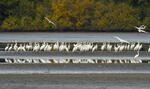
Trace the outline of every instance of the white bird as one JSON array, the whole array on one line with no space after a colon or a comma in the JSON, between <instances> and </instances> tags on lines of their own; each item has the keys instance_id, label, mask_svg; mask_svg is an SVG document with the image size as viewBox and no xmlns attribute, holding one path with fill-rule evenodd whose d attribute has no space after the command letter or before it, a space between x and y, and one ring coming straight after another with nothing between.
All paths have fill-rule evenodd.
<instances>
[{"instance_id":1,"label":"white bird","mask_svg":"<svg viewBox=\"0 0 150 89\"><path fill-rule=\"evenodd\" d=\"M23 47L21 43L19 47L18 46L18 51L22 51Z\"/></svg>"},{"instance_id":2,"label":"white bird","mask_svg":"<svg viewBox=\"0 0 150 89\"><path fill-rule=\"evenodd\" d=\"M141 25L140 27L135 26L136 29L138 29L138 32L143 33L149 33L143 30L147 27L145 25Z\"/></svg>"},{"instance_id":3,"label":"white bird","mask_svg":"<svg viewBox=\"0 0 150 89\"><path fill-rule=\"evenodd\" d=\"M102 43L104 44L101 46L101 51L104 51L105 47L106 47L106 43Z\"/></svg>"},{"instance_id":4,"label":"white bird","mask_svg":"<svg viewBox=\"0 0 150 89\"><path fill-rule=\"evenodd\" d=\"M56 27L56 24L48 19L47 17L44 17L48 22L52 24Z\"/></svg>"},{"instance_id":5,"label":"white bird","mask_svg":"<svg viewBox=\"0 0 150 89\"><path fill-rule=\"evenodd\" d=\"M40 51L43 51L46 46L45 41L40 48Z\"/></svg>"},{"instance_id":6,"label":"white bird","mask_svg":"<svg viewBox=\"0 0 150 89\"><path fill-rule=\"evenodd\" d=\"M47 51L51 51L52 50L52 46L51 45L47 45Z\"/></svg>"},{"instance_id":7,"label":"white bird","mask_svg":"<svg viewBox=\"0 0 150 89\"><path fill-rule=\"evenodd\" d=\"M148 52L150 52L150 44L149 47Z\"/></svg>"},{"instance_id":8,"label":"white bird","mask_svg":"<svg viewBox=\"0 0 150 89\"><path fill-rule=\"evenodd\" d=\"M36 43L35 44L34 48L33 46L33 51L37 51L36 52L40 50L40 45Z\"/></svg>"},{"instance_id":9,"label":"white bird","mask_svg":"<svg viewBox=\"0 0 150 89\"><path fill-rule=\"evenodd\" d=\"M134 57L134 59L137 59L139 56L139 51L137 51L137 53Z\"/></svg>"},{"instance_id":10,"label":"white bird","mask_svg":"<svg viewBox=\"0 0 150 89\"><path fill-rule=\"evenodd\" d=\"M9 45L8 43L6 47L5 46L5 51L8 51Z\"/></svg>"},{"instance_id":11,"label":"white bird","mask_svg":"<svg viewBox=\"0 0 150 89\"><path fill-rule=\"evenodd\" d=\"M77 51L78 49L79 48L75 46L72 51L73 52Z\"/></svg>"},{"instance_id":12,"label":"white bird","mask_svg":"<svg viewBox=\"0 0 150 89\"><path fill-rule=\"evenodd\" d=\"M121 46L114 46L114 51L117 52L118 52L118 51L120 47Z\"/></svg>"},{"instance_id":13,"label":"white bird","mask_svg":"<svg viewBox=\"0 0 150 89\"><path fill-rule=\"evenodd\" d=\"M8 49L8 51L12 51L13 47L13 44L11 44L11 45Z\"/></svg>"},{"instance_id":14,"label":"white bird","mask_svg":"<svg viewBox=\"0 0 150 89\"><path fill-rule=\"evenodd\" d=\"M18 47L16 42L13 48L15 50L13 51L18 51Z\"/></svg>"},{"instance_id":15,"label":"white bird","mask_svg":"<svg viewBox=\"0 0 150 89\"><path fill-rule=\"evenodd\" d=\"M54 50L58 50L59 48L59 44L60 43L56 42L53 47Z\"/></svg>"},{"instance_id":16,"label":"white bird","mask_svg":"<svg viewBox=\"0 0 150 89\"><path fill-rule=\"evenodd\" d=\"M32 43L30 43L26 45L26 50L28 51L32 50L33 46L32 48Z\"/></svg>"},{"instance_id":17,"label":"white bird","mask_svg":"<svg viewBox=\"0 0 150 89\"><path fill-rule=\"evenodd\" d=\"M128 41L124 40L117 36L114 36L114 38L115 38L121 42L122 43L130 43Z\"/></svg>"},{"instance_id":18,"label":"white bird","mask_svg":"<svg viewBox=\"0 0 150 89\"><path fill-rule=\"evenodd\" d=\"M98 45L97 44L92 48L92 52L93 52L98 49Z\"/></svg>"}]
</instances>

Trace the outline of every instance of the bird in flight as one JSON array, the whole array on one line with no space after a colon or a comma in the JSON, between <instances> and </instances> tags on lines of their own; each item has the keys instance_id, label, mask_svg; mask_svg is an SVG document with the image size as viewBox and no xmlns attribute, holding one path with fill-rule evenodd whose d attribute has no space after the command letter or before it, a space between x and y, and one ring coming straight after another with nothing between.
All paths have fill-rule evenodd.
<instances>
[{"instance_id":1,"label":"bird in flight","mask_svg":"<svg viewBox=\"0 0 150 89\"><path fill-rule=\"evenodd\" d=\"M141 25L140 27L135 26L136 29L138 29L138 32L143 33L149 33L143 30L147 27L145 25Z\"/></svg>"},{"instance_id":2,"label":"bird in flight","mask_svg":"<svg viewBox=\"0 0 150 89\"><path fill-rule=\"evenodd\" d=\"M120 38L121 37L115 36L113 37L116 38L118 40L122 43L129 43L129 42L125 40Z\"/></svg>"},{"instance_id":3,"label":"bird in flight","mask_svg":"<svg viewBox=\"0 0 150 89\"><path fill-rule=\"evenodd\" d=\"M48 22L52 24L56 27L56 24L48 19L47 17L44 17Z\"/></svg>"}]
</instances>

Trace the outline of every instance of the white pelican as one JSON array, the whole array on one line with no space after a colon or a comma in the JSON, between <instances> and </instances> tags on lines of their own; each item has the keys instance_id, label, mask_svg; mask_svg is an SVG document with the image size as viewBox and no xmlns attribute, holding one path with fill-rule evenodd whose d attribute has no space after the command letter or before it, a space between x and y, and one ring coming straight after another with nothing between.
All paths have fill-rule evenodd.
<instances>
[{"instance_id":1,"label":"white pelican","mask_svg":"<svg viewBox=\"0 0 150 89\"><path fill-rule=\"evenodd\" d=\"M48 19L47 17L44 17L48 22L52 24L56 27L56 24Z\"/></svg>"},{"instance_id":2,"label":"white pelican","mask_svg":"<svg viewBox=\"0 0 150 89\"><path fill-rule=\"evenodd\" d=\"M124 40L117 36L114 36L114 38L115 38L121 42L122 43L130 43L128 41Z\"/></svg>"},{"instance_id":3,"label":"white pelican","mask_svg":"<svg viewBox=\"0 0 150 89\"><path fill-rule=\"evenodd\" d=\"M140 27L135 26L136 29L138 29L138 32L143 33L149 33L143 30L147 27L145 25L141 25Z\"/></svg>"}]
</instances>

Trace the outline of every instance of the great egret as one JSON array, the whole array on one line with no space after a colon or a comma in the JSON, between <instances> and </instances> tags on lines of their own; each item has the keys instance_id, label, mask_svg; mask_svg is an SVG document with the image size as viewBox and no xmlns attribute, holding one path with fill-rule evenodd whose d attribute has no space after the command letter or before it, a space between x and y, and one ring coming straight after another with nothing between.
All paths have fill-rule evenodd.
<instances>
[{"instance_id":1,"label":"great egret","mask_svg":"<svg viewBox=\"0 0 150 89\"><path fill-rule=\"evenodd\" d=\"M15 50L13 51L18 51L18 49L17 42L16 42L13 48Z\"/></svg>"},{"instance_id":2,"label":"great egret","mask_svg":"<svg viewBox=\"0 0 150 89\"><path fill-rule=\"evenodd\" d=\"M59 42L58 41L54 44L53 48L54 50L58 50L59 48Z\"/></svg>"},{"instance_id":3,"label":"great egret","mask_svg":"<svg viewBox=\"0 0 150 89\"><path fill-rule=\"evenodd\" d=\"M8 51L11 51L13 48L13 44L11 44L11 45L8 49Z\"/></svg>"},{"instance_id":4,"label":"great egret","mask_svg":"<svg viewBox=\"0 0 150 89\"><path fill-rule=\"evenodd\" d=\"M130 43L128 41L124 40L117 36L114 36L114 38L115 38L121 42L122 43Z\"/></svg>"},{"instance_id":5,"label":"great egret","mask_svg":"<svg viewBox=\"0 0 150 89\"><path fill-rule=\"evenodd\" d=\"M92 52L93 52L98 49L98 45L97 44L92 48Z\"/></svg>"},{"instance_id":6,"label":"great egret","mask_svg":"<svg viewBox=\"0 0 150 89\"><path fill-rule=\"evenodd\" d=\"M9 44L7 44L6 48L5 46L5 51L8 51L9 47Z\"/></svg>"},{"instance_id":7,"label":"great egret","mask_svg":"<svg viewBox=\"0 0 150 89\"><path fill-rule=\"evenodd\" d=\"M143 30L147 27L145 25L141 25L140 27L135 26L136 29L138 29L138 32L143 33L149 33Z\"/></svg>"},{"instance_id":8,"label":"great egret","mask_svg":"<svg viewBox=\"0 0 150 89\"><path fill-rule=\"evenodd\" d=\"M43 51L46 46L45 41L40 48L40 51Z\"/></svg>"},{"instance_id":9,"label":"great egret","mask_svg":"<svg viewBox=\"0 0 150 89\"><path fill-rule=\"evenodd\" d=\"M44 17L48 22L52 24L56 27L56 24L48 19L47 17Z\"/></svg>"},{"instance_id":10,"label":"great egret","mask_svg":"<svg viewBox=\"0 0 150 89\"><path fill-rule=\"evenodd\" d=\"M31 41L30 43L26 45L26 50L29 51L33 49Z\"/></svg>"},{"instance_id":11,"label":"great egret","mask_svg":"<svg viewBox=\"0 0 150 89\"><path fill-rule=\"evenodd\" d=\"M102 43L104 44L101 46L101 51L104 51L105 47L106 47L106 43Z\"/></svg>"}]
</instances>

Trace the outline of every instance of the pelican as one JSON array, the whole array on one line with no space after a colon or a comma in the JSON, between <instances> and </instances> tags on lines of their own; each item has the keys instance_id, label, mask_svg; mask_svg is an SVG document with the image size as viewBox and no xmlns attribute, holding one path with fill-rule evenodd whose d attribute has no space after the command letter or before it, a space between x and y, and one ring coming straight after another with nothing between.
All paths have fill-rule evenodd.
<instances>
[{"instance_id":1,"label":"pelican","mask_svg":"<svg viewBox=\"0 0 150 89\"><path fill-rule=\"evenodd\" d=\"M130 43L128 41L124 40L117 36L114 36L114 38L115 38L121 42L122 43Z\"/></svg>"},{"instance_id":2,"label":"pelican","mask_svg":"<svg viewBox=\"0 0 150 89\"><path fill-rule=\"evenodd\" d=\"M140 27L135 26L136 29L138 29L138 32L143 33L149 33L141 29L145 29L147 27L145 25L141 25Z\"/></svg>"},{"instance_id":3,"label":"pelican","mask_svg":"<svg viewBox=\"0 0 150 89\"><path fill-rule=\"evenodd\" d=\"M137 53L134 57L134 59L137 59L139 56L139 51L137 51Z\"/></svg>"},{"instance_id":4,"label":"pelican","mask_svg":"<svg viewBox=\"0 0 150 89\"><path fill-rule=\"evenodd\" d=\"M56 24L48 19L47 17L44 17L48 22L52 24L56 27Z\"/></svg>"}]
</instances>

